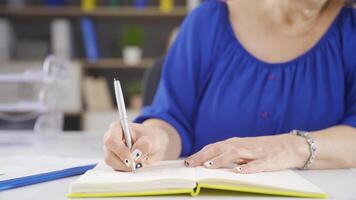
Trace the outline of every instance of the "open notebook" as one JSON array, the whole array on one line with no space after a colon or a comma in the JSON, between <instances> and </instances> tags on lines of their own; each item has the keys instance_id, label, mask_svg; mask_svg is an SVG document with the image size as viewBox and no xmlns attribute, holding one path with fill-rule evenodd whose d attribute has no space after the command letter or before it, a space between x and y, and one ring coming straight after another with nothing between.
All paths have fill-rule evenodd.
<instances>
[{"instance_id":1,"label":"open notebook","mask_svg":"<svg viewBox=\"0 0 356 200\"><path fill-rule=\"evenodd\" d=\"M92 170L88 171L70 185L69 193L67 197L72 198L95 197L141 196L152 195L185 194L189 194L193 196L198 195L200 191L205 188L221 190L245 192L274 195L321 198L327 198L327 194L294 172L289 170L274 172L268 172L252 174L239 174L235 173L230 169L207 169L202 167L192 168L188 168L183 165L183 161L165 161L140 169L136 173L115 171L110 167L101 162Z\"/></svg>"}]
</instances>

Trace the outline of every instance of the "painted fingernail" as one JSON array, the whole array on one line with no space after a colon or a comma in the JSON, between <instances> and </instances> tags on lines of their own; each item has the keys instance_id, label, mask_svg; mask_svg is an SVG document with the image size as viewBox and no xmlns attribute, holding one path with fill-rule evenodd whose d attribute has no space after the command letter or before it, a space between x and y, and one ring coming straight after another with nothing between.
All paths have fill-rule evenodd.
<instances>
[{"instance_id":1,"label":"painted fingernail","mask_svg":"<svg viewBox=\"0 0 356 200\"><path fill-rule=\"evenodd\" d=\"M132 156L134 159L135 160L139 159L142 155L142 153L139 149L136 149L132 152Z\"/></svg>"},{"instance_id":2,"label":"painted fingernail","mask_svg":"<svg viewBox=\"0 0 356 200\"><path fill-rule=\"evenodd\" d=\"M126 160L125 158L124 163L127 167L130 167L130 163L131 164L129 160L127 158Z\"/></svg>"},{"instance_id":3,"label":"painted fingernail","mask_svg":"<svg viewBox=\"0 0 356 200\"><path fill-rule=\"evenodd\" d=\"M203 164L204 166L204 167L208 168L212 166L214 164L213 161L210 160L208 161Z\"/></svg>"},{"instance_id":4,"label":"painted fingernail","mask_svg":"<svg viewBox=\"0 0 356 200\"><path fill-rule=\"evenodd\" d=\"M186 167L189 167L190 163L186 160L185 159L184 164Z\"/></svg>"},{"instance_id":5,"label":"painted fingernail","mask_svg":"<svg viewBox=\"0 0 356 200\"><path fill-rule=\"evenodd\" d=\"M242 167L235 167L235 171L237 172L241 172L242 171Z\"/></svg>"},{"instance_id":6,"label":"painted fingernail","mask_svg":"<svg viewBox=\"0 0 356 200\"><path fill-rule=\"evenodd\" d=\"M142 168L143 165L141 163L137 163L136 165L136 169Z\"/></svg>"}]
</instances>

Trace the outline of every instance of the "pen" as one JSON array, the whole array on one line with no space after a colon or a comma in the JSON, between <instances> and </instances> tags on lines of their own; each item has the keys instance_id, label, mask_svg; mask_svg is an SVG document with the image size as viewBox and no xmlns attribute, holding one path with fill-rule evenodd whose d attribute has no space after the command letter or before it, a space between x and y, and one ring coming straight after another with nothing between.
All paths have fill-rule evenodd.
<instances>
[{"instance_id":1,"label":"pen","mask_svg":"<svg viewBox=\"0 0 356 200\"><path fill-rule=\"evenodd\" d=\"M124 133L125 141L126 144L129 149L133 148L132 147L132 142L131 135L129 127L128 122L126 111L125 104L122 91L121 85L119 80L114 79L114 85L116 100L117 105L119 113L119 117L122 128ZM135 163L132 163L132 169L134 173L136 170L136 168Z\"/></svg>"}]
</instances>

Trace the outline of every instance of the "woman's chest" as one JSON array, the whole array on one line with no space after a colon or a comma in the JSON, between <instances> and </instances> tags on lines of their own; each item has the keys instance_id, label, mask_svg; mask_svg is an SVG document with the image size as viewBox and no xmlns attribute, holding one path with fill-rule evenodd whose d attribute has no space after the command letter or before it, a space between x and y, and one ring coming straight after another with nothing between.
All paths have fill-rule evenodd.
<instances>
[{"instance_id":1,"label":"woman's chest","mask_svg":"<svg viewBox=\"0 0 356 200\"><path fill-rule=\"evenodd\" d=\"M336 124L341 120L344 110L344 74L340 63L313 63L316 65L304 66L290 66L275 68L267 68L255 66L244 66L243 62L235 62L235 64L219 63L225 66L215 71L208 83L204 92L200 100L196 115L195 135L198 137L208 134L213 136L205 142L216 141L236 136L254 136L275 134L288 132L293 129L314 130L325 128Z\"/></svg>"}]
</instances>

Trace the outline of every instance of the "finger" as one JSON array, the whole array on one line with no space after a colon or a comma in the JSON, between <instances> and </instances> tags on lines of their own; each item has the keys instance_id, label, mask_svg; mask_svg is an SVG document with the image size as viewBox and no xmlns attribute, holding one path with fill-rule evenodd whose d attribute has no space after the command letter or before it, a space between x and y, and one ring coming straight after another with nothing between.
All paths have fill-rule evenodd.
<instances>
[{"instance_id":1,"label":"finger","mask_svg":"<svg viewBox=\"0 0 356 200\"><path fill-rule=\"evenodd\" d=\"M266 162L265 162L261 160L255 160L253 161L246 163L248 164L243 164L235 167L233 172L245 174L252 173L256 173L266 171Z\"/></svg>"},{"instance_id":2,"label":"finger","mask_svg":"<svg viewBox=\"0 0 356 200\"><path fill-rule=\"evenodd\" d=\"M252 160L243 159L239 159L237 160L233 163L240 165L248 163L248 162Z\"/></svg>"},{"instance_id":3,"label":"finger","mask_svg":"<svg viewBox=\"0 0 356 200\"><path fill-rule=\"evenodd\" d=\"M215 148L210 148L206 150L200 153L199 153L191 159L190 160L186 160L185 164L190 167L202 166L204 163L210 160L215 157L219 156L222 153Z\"/></svg>"},{"instance_id":4,"label":"finger","mask_svg":"<svg viewBox=\"0 0 356 200\"><path fill-rule=\"evenodd\" d=\"M130 171L133 169L129 166L124 164L114 153L109 150L106 149L105 152L105 163L110 166L114 169L120 171Z\"/></svg>"},{"instance_id":5,"label":"finger","mask_svg":"<svg viewBox=\"0 0 356 200\"><path fill-rule=\"evenodd\" d=\"M193 160L200 154L206 151L211 149L212 148L213 148L216 143L212 144L209 144L205 146L199 151L192 155L186 158L185 160L189 162L189 161Z\"/></svg>"},{"instance_id":6,"label":"finger","mask_svg":"<svg viewBox=\"0 0 356 200\"><path fill-rule=\"evenodd\" d=\"M135 159L135 165L136 169L143 168L141 167L147 166L151 164L153 160L150 156L151 155L146 154L142 154L136 161Z\"/></svg>"},{"instance_id":7,"label":"finger","mask_svg":"<svg viewBox=\"0 0 356 200\"><path fill-rule=\"evenodd\" d=\"M185 166L189 167L193 162L195 158L199 157L198 156L206 151L211 149L212 147L212 145L210 144L205 146L201 149L201 150L190 156L186 158L184 162Z\"/></svg>"},{"instance_id":8,"label":"finger","mask_svg":"<svg viewBox=\"0 0 356 200\"><path fill-rule=\"evenodd\" d=\"M109 127L109 130L107 132L108 136L111 137L116 137L120 140L124 139L123 138L122 128L120 122L116 121L117 122L112 122Z\"/></svg>"},{"instance_id":9,"label":"finger","mask_svg":"<svg viewBox=\"0 0 356 200\"><path fill-rule=\"evenodd\" d=\"M233 155L229 152L225 152L203 163L204 167L209 168L218 168L223 167L229 164L233 163L233 161L238 160L240 160L235 157L238 155Z\"/></svg>"},{"instance_id":10,"label":"finger","mask_svg":"<svg viewBox=\"0 0 356 200\"><path fill-rule=\"evenodd\" d=\"M131 167L132 168L133 159L132 158L131 153L128 147L124 144L122 140L117 140L117 139L113 137L114 138L108 138L105 142L105 147L110 151L114 153L122 162L124 164Z\"/></svg>"},{"instance_id":11,"label":"finger","mask_svg":"<svg viewBox=\"0 0 356 200\"><path fill-rule=\"evenodd\" d=\"M133 123L132 123L130 124L129 125L130 132L131 138L133 143L135 143L137 139L137 135L134 126L133 128Z\"/></svg>"},{"instance_id":12,"label":"finger","mask_svg":"<svg viewBox=\"0 0 356 200\"><path fill-rule=\"evenodd\" d=\"M142 154L136 161L136 163L141 165L141 167L150 165L151 164L157 161L162 160L163 154L157 153L151 151L151 153L149 154Z\"/></svg>"},{"instance_id":13,"label":"finger","mask_svg":"<svg viewBox=\"0 0 356 200\"><path fill-rule=\"evenodd\" d=\"M152 144L148 136L143 136L139 138L138 138L136 142L134 144L132 148L131 156L135 162L144 160L148 160L145 158L148 157L152 152Z\"/></svg>"},{"instance_id":14,"label":"finger","mask_svg":"<svg viewBox=\"0 0 356 200\"><path fill-rule=\"evenodd\" d=\"M111 123L108 130L105 134L104 138L103 139L104 146L108 146L113 144L110 143L113 141L122 141L122 134L121 125L119 123L115 122Z\"/></svg>"},{"instance_id":15,"label":"finger","mask_svg":"<svg viewBox=\"0 0 356 200\"><path fill-rule=\"evenodd\" d=\"M210 160L206 161L203 165L207 168L218 168L226 166L229 164L235 163L240 164L247 164L245 163L249 160L246 158L250 158L254 155L250 152L243 149L237 150L238 149L233 149L231 150L225 151L225 152L215 157Z\"/></svg>"},{"instance_id":16,"label":"finger","mask_svg":"<svg viewBox=\"0 0 356 200\"><path fill-rule=\"evenodd\" d=\"M148 137L146 136L142 136L136 141L132 149L134 149L133 150L131 154L133 159L134 160L136 169L138 169L148 165L155 160L157 160L154 158L158 157L152 152L152 145Z\"/></svg>"},{"instance_id":17,"label":"finger","mask_svg":"<svg viewBox=\"0 0 356 200\"><path fill-rule=\"evenodd\" d=\"M114 137L118 139L118 140L122 140L124 141L125 139L121 124L120 122L114 122L110 124L109 129L106 135L108 135L110 137ZM134 123L130 123L129 126L131 139L133 143L136 141L137 136L135 131L133 127L135 127L137 126L134 126Z\"/></svg>"}]
</instances>

